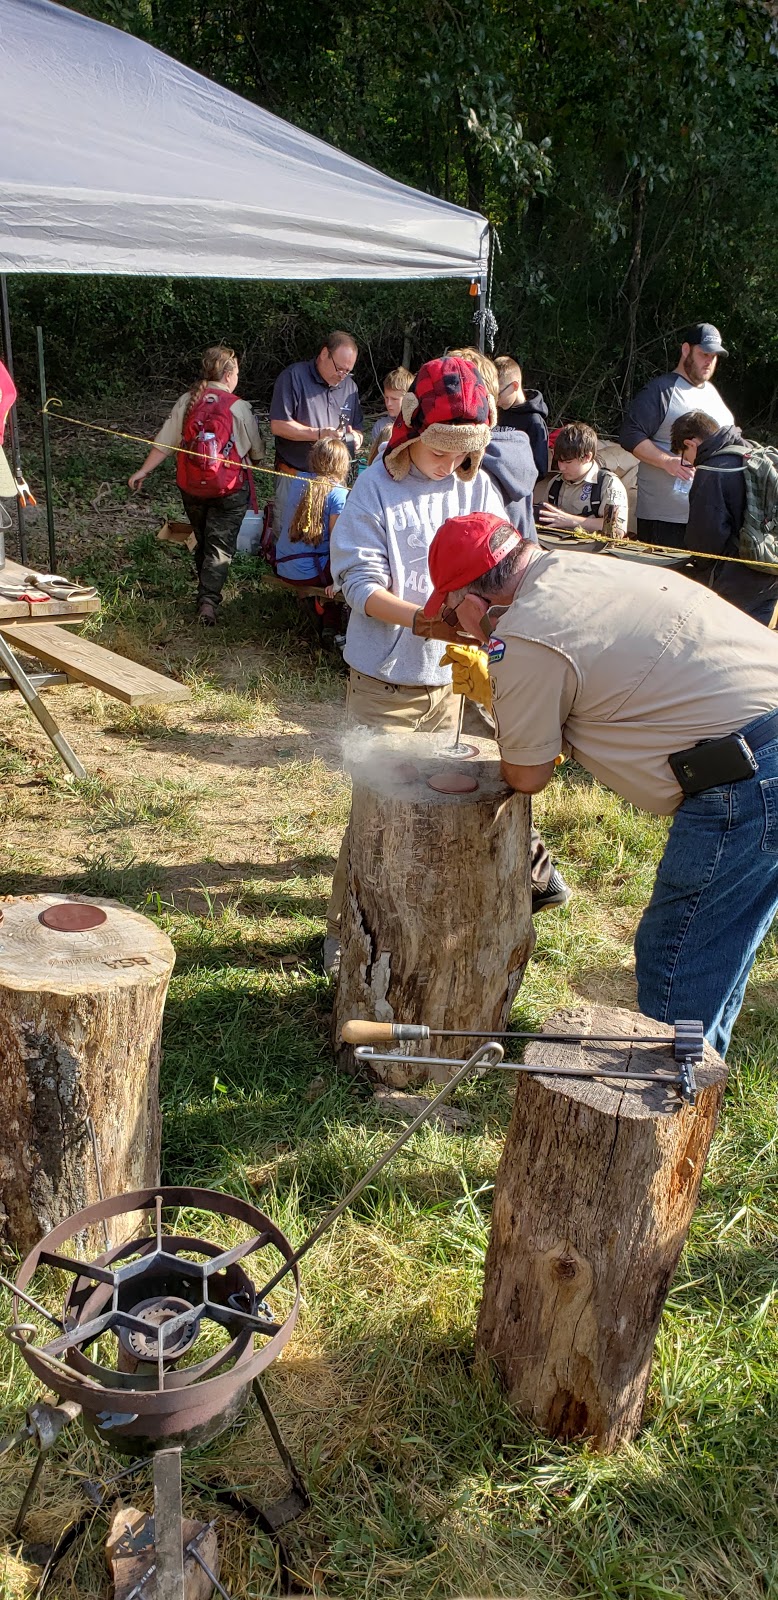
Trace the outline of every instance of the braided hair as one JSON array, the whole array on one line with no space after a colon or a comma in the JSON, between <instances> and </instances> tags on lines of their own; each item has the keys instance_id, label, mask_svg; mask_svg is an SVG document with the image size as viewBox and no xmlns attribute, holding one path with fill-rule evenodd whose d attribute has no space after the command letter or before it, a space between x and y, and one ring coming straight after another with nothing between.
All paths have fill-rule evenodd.
<instances>
[{"instance_id":1,"label":"braided hair","mask_svg":"<svg viewBox=\"0 0 778 1600\"><path fill-rule=\"evenodd\" d=\"M206 389L211 385L222 382L238 367L237 359L234 351L228 347L218 345L209 348L205 351L202 360L202 377L191 389L185 415L187 417L198 403Z\"/></svg>"},{"instance_id":2,"label":"braided hair","mask_svg":"<svg viewBox=\"0 0 778 1600\"><path fill-rule=\"evenodd\" d=\"M306 484L305 492L295 508L290 525L289 536L291 542L301 542L310 546L319 545L324 533L323 521L327 497L334 485L346 483L351 462L351 458L347 447L338 439L328 438L313 443L309 452L308 461L309 470L314 475Z\"/></svg>"}]
</instances>

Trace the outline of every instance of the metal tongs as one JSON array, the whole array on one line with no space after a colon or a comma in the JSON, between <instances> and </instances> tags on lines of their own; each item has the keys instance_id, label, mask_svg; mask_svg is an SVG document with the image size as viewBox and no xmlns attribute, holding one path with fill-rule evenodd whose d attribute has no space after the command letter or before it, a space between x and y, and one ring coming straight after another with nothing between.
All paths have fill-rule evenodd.
<instances>
[{"instance_id":1,"label":"metal tongs","mask_svg":"<svg viewBox=\"0 0 778 1600\"><path fill-rule=\"evenodd\" d=\"M388 1023L352 1019L343 1024L342 1041L355 1047L356 1059L389 1063L398 1060L398 1053L377 1051L374 1045L424 1040L434 1037L473 1039L537 1041L543 1043L579 1043L584 1049L587 1045L614 1044L671 1048L678 1069L677 1073L639 1068L623 1071L606 1066L571 1068L550 1064L530 1064L501 1060L493 1066L520 1074L592 1081L611 1080L634 1084L657 1083L672 1086L686 1105L695 1106L697 1089L695 1068L702 1063L704 1055L704 1033L702 1021L682 1020L675 1022L672 1039L664 1036L609 1035L515 1031L461 1030L432 1029L422 1024ZM413 1056L418 1065L441 1065L443 1058L432 1056ZM465 1062L445 1057L445 1064L453 1070L462 1067Z\"/></svg>"}]
</instances>

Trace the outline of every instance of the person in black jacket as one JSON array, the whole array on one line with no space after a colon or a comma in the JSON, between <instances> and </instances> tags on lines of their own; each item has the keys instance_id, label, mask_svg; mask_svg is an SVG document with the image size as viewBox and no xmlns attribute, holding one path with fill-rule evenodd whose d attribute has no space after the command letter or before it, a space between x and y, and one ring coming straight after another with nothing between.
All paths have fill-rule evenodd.
<instances>
[{"instance_id":1,"label":"person in black jacket","mask_svg":"<svg viewBox=\"0 0 778 1600\"><path fill-rule=\"evenodd\" d=\"M671 435L671 450L696 469L689 496L689 515L685 537L686 549L737 558L739 551L739 538L746 511L745 464L748 446L737 426L720 424L704 411L691 411L675 420ZM703 579L715 592L757 620L769 626L778 601L778 574L772 579L768 571L720 560L711 564L698 562Z\"/></svg>"},{"instance_id":2,"label":"person in black jacket","mask_svg":"<svg viewBox=\"0 0 778 1600\"><path fill-rule=\"evenodd\" d=\"M497 399L499 428L523 432L529 440L539 480L546 478L549 470L548 429L548 410L541 391L533 389L524 390L521 366L512 357L502 356L497 358L496 365L499 377L499 387Z\"/></svg>"}]
</instances>

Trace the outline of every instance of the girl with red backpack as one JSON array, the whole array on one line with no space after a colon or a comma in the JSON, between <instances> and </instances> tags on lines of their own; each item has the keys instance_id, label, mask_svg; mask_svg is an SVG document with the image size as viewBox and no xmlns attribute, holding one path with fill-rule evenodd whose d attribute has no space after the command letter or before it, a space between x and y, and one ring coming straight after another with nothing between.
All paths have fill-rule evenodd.
<instances>
[{"instance_id":1,"label":"girl with red backpack","mask_svg":"<svg viewBox=\"0 0 778 1600\"><path fill-rule=\"evenodd\" d=\"M264 451L257 424L249 404L235 395L239 369L234 350L215 345L204 352L201 380L179 399L160 430L142 467L129 478L129 487L134 491L172 449L176 449L176 477L186 513L196 539L195 561L198 575L197 614L200 624L214 626L221 596L235 550L239 529L249 501L255 503L252 474L245 469L245 461L259 462Z\"/></svg>"}]
</instances>

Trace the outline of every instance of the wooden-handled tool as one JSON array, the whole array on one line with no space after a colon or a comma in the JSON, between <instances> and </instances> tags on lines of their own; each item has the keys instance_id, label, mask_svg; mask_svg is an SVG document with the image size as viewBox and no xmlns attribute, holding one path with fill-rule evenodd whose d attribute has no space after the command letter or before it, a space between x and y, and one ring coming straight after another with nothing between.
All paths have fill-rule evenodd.
<instances>
[{"instance_id":1,"label":"wooden-handled tool","mask_svg":"<svg viewBox=\"0 0 778 1600\"><path fill-rule=\"evenodd\" d=\"M424 1025L386 1023L367 1020L353 1019L344 1023L341 1036L344 1043L355 1045L383 1044L392 1041L429 1039L431 1030Z\"/></svg>"}]
</instances>

